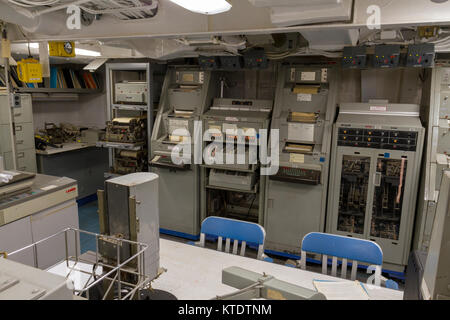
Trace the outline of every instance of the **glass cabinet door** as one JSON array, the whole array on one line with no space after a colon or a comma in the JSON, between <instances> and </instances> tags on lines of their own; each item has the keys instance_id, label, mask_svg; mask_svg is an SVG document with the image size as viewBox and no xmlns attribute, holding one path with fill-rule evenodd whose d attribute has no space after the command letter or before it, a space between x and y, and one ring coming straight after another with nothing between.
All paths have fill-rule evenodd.
<instances>
[{"instance_id":1,"label":"glass cabinet door","mask_svg":"<svg viewBox=\"0 0 450 320\"><path fill-rule=\"evenodd\" d=\"M399 240L400 227L401 221L404 194L407 169L407 159L385 159L379 158L377 161L376 171L374 181L375 186L373 204L371 225L370 226L370 235L374 237L389 239L394 240Z\"/></svg>"},{"instance_id":2,"label":"glass cabinet door","mask_svg":"<svg viewBox=\"0 0 450 320\"><path fill-rule=\"evenodd\" d=\"M338 218L337 231L359 234L364 234L365 221L367 204L367 198L370 175L371 157L365 156L343 155L342 162L341 178L339 202Z\"/></svg>"}]
</instances>

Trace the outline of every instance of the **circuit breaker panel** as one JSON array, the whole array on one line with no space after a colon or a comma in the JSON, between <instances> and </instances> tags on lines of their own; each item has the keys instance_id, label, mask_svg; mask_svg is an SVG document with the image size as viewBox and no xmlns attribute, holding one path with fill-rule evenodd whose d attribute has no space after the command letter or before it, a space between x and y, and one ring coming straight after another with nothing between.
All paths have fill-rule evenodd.
<instances>
[{"instance_id":1,"label":"circuit breaker panel","mask_svg":"<svg viewBox=\"0 0 450 320\"><path fill-rule=\"evenodd\" d=\"M389 270L403 272L410 251L415 213L415 208L424 136L424 131L419 118L420 107L416 105L400 104L390 104L385 101L372 101L366 104L341 104L340 114L334 128L333 139L333 150L328 201L327 232L342 235L367 239L377 242L383 250L384 262L383 266Z\"/></svg>"},{"instance_id":2,"label":"circuit breaker panel","mask_svg":"<svg viewBox=\"0 0 450 320\"><path fill-rule=\"evenodd\" d=\"M301 254L301 242L304 236L311 232L323 232L325 227L326 206L329 166L331 154L331 140L332 126L336 111L337 74L333 68L326 67L282 66L279 75L271 129L272 133L279 129L279 169L277 173L268 177L266 185L266 215L264 227L267 233L266 238L266 249L291 254ZM270 150L272 155L275 150Z\"/></svg>"},{"instance_id":3,"label":"circuit breaker panel","mask_svg":"<svg viewBox=\"0 0 450 320\"><path fill-rule=\"evenodd\" d=\"M414 243L414 249L422 251L428 251L440 188L442 177L444 172L450 170L450 68L434 68L431 73L431 89L429 100L423 103L430 105L429 112L423 117L428 119L428 129L426 139L426 148L425 152L423 174L419 196Z\"/></svg>"}]
</instances>

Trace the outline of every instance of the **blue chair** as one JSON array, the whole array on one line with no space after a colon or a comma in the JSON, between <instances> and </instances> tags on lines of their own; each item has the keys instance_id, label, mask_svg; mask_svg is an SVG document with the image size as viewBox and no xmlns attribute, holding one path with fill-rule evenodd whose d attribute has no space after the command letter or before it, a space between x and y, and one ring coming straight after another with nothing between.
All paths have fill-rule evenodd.
<instances>
[{"instance_id":1,"label":"blue chair","mask_svg":"<svg viewBox=\"0 0 450 320\"><path fill-rule=\"evenodd\" d=\"M382 278L381 274L383 258L383 253L381 247L375 242L367 240L330 234L313 232L308 234L303 238L300 264L302 269L306 269L306 253L309 252L322 255L322 273L327 275L328 263L328 257L332 257L332 262L331 275L337 277L338 259L342 259L341 278L346 278L348 262L352 261L351 279L356 281L358 262L363 262L371 265L375 272L374 281L375 285L380 286L382 280L387 280ZM392 279L388 285L391 286Z\"/></svg>"},{"instance_id":2,"label":"blue chair","mask_svg":"<svg viewBox=\"0 0 450 320\"><path fill-rule=\"evenodd\" d=\"M254 244L258 246L257 259L269 261L272 259L266 257L264 254L265 231L263 227L258 224L232 219L212 216L207 218L202 222L200 240L200 241L195 244L205 248L205 241L207 236L211 236L218 239L217 251L222 251L223 241L225 238L225 252L230 253L231 240L233 244L232 254L238 254L238 247L241 242L240 256L245 256L245 253L247 244Z\"/></svg>"}]
</instances>

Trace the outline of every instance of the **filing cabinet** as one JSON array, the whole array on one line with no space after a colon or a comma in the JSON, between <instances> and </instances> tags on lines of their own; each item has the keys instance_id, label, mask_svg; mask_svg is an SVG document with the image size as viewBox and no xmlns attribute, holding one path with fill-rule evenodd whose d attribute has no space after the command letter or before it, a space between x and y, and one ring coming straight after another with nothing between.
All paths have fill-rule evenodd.
<instances>
[{"instance_id":1,"label":"filing cabinet","mask_svg":"<svg viewBox=\"0 0 450 320\"><path fill-rule=\"evenodd\" d=\"M20 105L13 107L15 140L16 146L17 170L32 172L37 172L34 138L34 131L31 94L20 94ZM8 102L9 96L3 93L0 97L0 154L4 159L5 169L11 169L14 167L12 153L10 133Z\"/></svg>"}]
</instances>

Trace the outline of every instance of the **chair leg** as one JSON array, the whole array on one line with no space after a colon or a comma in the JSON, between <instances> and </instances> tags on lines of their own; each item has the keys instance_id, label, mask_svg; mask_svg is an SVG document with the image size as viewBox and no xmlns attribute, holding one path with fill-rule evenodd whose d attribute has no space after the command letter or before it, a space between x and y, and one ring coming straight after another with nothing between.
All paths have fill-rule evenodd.
<instances>
[{"instance_id":1,"label":"chair leg","mask_svg":"<svg viewBox=\"0 0 450 320\"><path fill-rule=\"evenodd\" d=\"M344 258L342 261L341 272L341 278L342 278L346 279L347 275L347 263L348 265L347 259Z\"/></svg>"},{"instance_id":2,"label":"chair leg","mask_svg":"<svg viewBox=\"0 0 450 320\"><path fill-rule=\"evenodd\" d=\"M352 263L351 280L356 280L357 270L358 266L358 262L355 260L354 259Z\"/></svg>"},{"instance_id":3,"label":"chair leg","mask_svg":"<svg viewBox=\"0 0 450 320\"><path fill-rule=\"evenodd\" d=\"M381 266L376 266L375 271L375 283L373 283L377 286L381 286L381 275L382 271Z\"/></svg>"},{"instance_id":4,"label":"chair leg","mask_svg":"<svg viewBox=\"0 0 450 320\"><path fill-rule=\"evenodd\" d=\"M259 245L258 250L257 258L258 260L262 260L263 259L264 251L264 247L263 245Z\"/></svg>"},{"instance_id":5,"label":"chair leg","mask_svg":"<svg viewBox=\"0 0 450 320\"><path fill-rule=\"evenodd\" d=\"M231 252L235 255L237 255L238 251L238 240L234 240L233 247L233 252Z\"/></svg>"},{"instance_id":6,"label":"chair leg","mask_svg":"<svg viewBox=\"0 0 450 320\"><path fill-rule=\"evenodd\" d=\"M217 249L218 251L222 251L223 238L222 237L218 237L218 245Z\"/></svg>"},{"instance_id":7,"label":"chair leg","mask_svg":"<svg viewBox=\"0 0 450 320\"><path fill-rule=\"evenodd\" d=\"M306 270L306 256L307 258L306 252L302 250L301 253L301 258L300 265L302 270Z\"/></svg>"},{"instance_id":8,"label":"chair leg","mask_svg":"<svg viewBox=\"0 0 450 320\"><path fill-rule=\"evenodd\" d=\"M246 248L246 241L242 241L241 245L241 249L240 254L241 256L245 256Z\"/></svg>"},{"instance_id":9,"label":"chair leg","mask_svg":"<svg viewBox=\"0 0 450 320\"><path fill-rule=\"evenodd\" d=\"M327 255L323 255L322 260L322 273L326 275L327 273L327 269L328 257Z\"/></svg>"},{"instance_id":10,"label":"chair leg","mask_svg":"<svg viewBox=\"0 0 450 320\"><path fill-rule=\"evenodd\" d=\"M230 239L228 238L227 237L225 247L225 251L226 253L230 253Z\"/></svg>"},{"instance_id":11,"label":"chair leg","mask_svg":"<svg viewBox=\"0 0 450 320\"><path fill-rule=\"evenodd\" d=\"M337 257L332 257L332 266L331 275L335 277L337 276Z\"/></svg>"},{"instance_id":12,"label":"chair leg","mask_svg":"<svg viewBox=\"0 0 450 320\"><path fill-rule=\"evenodd\" d=\"M205 234L203 233L201 233L200 238L199 244L201 247L205 247Z\"/></svg>"}]
</instances>

